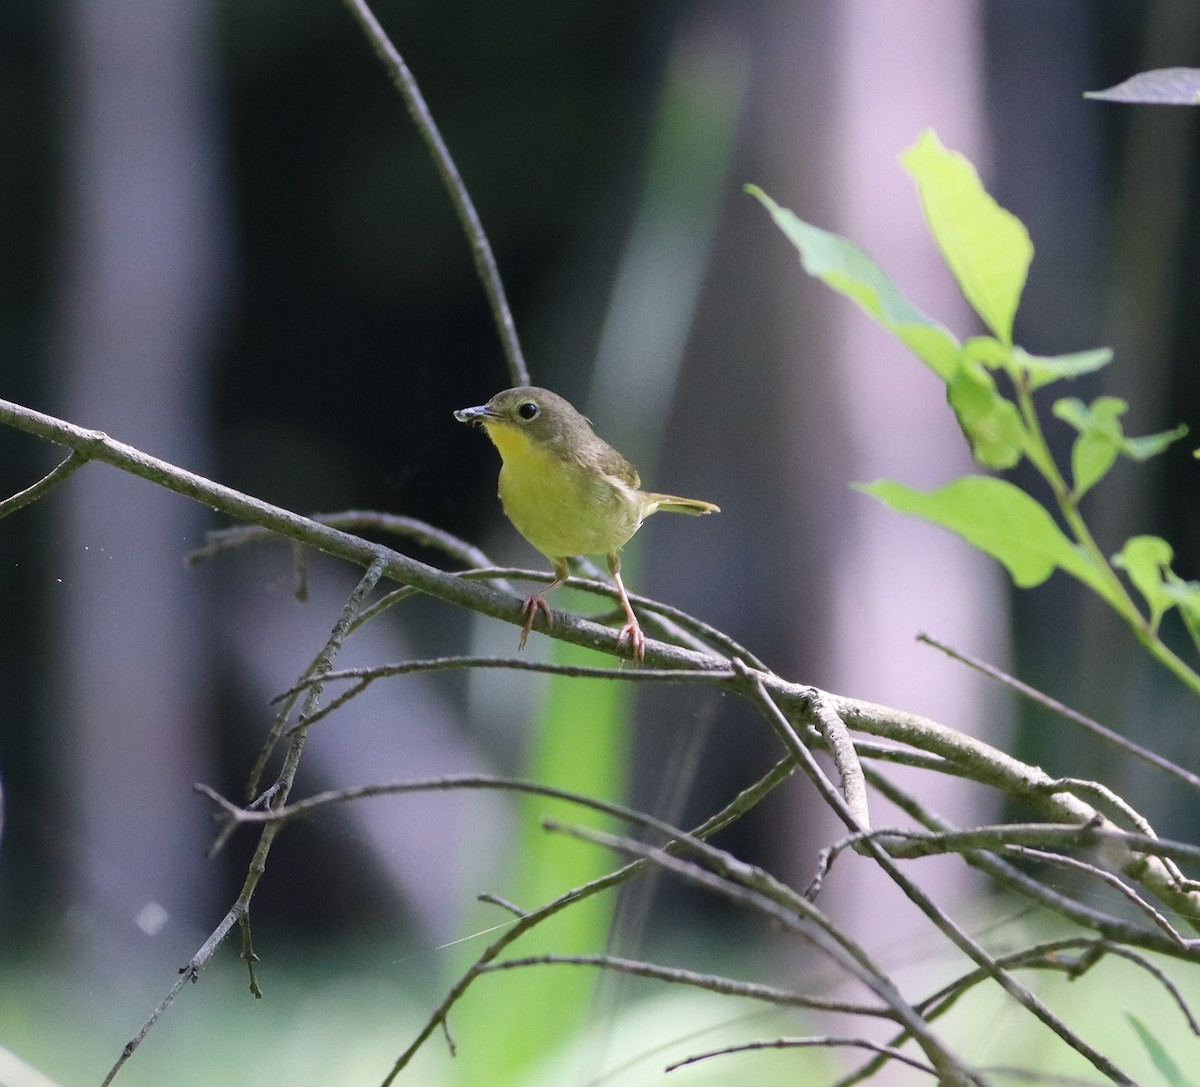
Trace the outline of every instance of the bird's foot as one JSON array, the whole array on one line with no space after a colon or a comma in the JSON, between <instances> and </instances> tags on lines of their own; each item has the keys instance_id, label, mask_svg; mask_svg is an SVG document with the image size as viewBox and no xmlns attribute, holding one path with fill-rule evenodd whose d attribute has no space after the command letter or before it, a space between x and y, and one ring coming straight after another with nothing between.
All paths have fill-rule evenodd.
<instances>
[{"instance_id":1,"label":"bird's foot","mask_svg":"<svg viewBox=\"0 0 1200 1087\"><path fill-rule=\"evenodd\" d=\"M545 601L543 593L537 592L529 596L524 602L522 611L527 617L519 641L519 650L523 650L539 610L543 612L548 623L553 622L553 613Z\"/></svg>"},{"instance_id":2,"label":"bird's foot","mask_svg":"<svg viewBox=\"0 0 1200 1087\"><path fill-rule=\"evenodd\" d=\"M636 618L631 617L630 621L622 628L617 637L618 646L628 637L633 651L634 659L639 662L644 661L645 649L645 636Z\"/></svg>"}]
</instances>

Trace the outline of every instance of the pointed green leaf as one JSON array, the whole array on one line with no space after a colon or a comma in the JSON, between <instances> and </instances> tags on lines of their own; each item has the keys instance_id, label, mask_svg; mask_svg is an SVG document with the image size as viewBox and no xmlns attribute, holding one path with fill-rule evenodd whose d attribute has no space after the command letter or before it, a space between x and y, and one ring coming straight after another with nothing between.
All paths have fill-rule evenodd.
<instances>
[{"instance_id":1,"label":"pointed green leaf","mask_svg":"<svg viewBox=\"0 0 1200 1087\"><path fill-rule=\"evenodd\" d=\"M1112 361L1113 353L1110 348L1100 348L1059 356L1045 357L1029 354L1018 346L1012 350L1015 366L1026 375L1031 389L1035 390L1057 380L1074 378L1100 369Z\"/></svg>"},{"instance_id":2,"label":"pointed green leaf","mask_svg":"<svg viewBox=\"0 0 1200 1087\"><path fill-rule=\"evenodd\" d=\"M884 480L857 488L876 497L899 512L911 514L945 527L1004 564L1019 587L1033 587L1045 581L1056 568L1064 570L1108 599L1109 593L1100 575L1057 526L1049 513L1036 501L1011 483L990 477L968 475L930 493L920 492L893 481Z\"/></svg>"},{"instance_id":3,"label":"pointed green leaf","mask_svg":"<svg viewBox=\"0 0 1200 1087\"><path fill-rule=\"evenodd\" d=\"M897 336L943 380L948 380L958 368L959 342L948 330L922 313L905 298L888 275L861 249L845 238L804 222L789 210L781 207L756 186L747 185L746 190L768 210L777 226L798 250L803 267L810 274L853 300L874 320Z\"/></svg>"},{"instance_id":4,"label":"pointed green leaf","mask_svg":"<svg viewBox=\"0 0 1200 1087\"><path fill-rule=\"evenodd\" d=\"M1166 1048L1152 1032L1135 1016L1127 1012L1126 1017L1133 1027L1156 1069L1169 1087L1195 1087L1194 1082L1185 1077Z\"/></svg>"},{"instance_id":5,"label":"pointed green leaf","mask_svg":"<svg viewBox=\"0 0 1200 1087\"><path fill-rule=\"evenodd\" d=\"M1171 444L1187 435L1189 429L1186 424L1182 424L1171 430L1134 438L1124 438L1122 453L1133 460L1142 462L1165 451Z\"/></svg>"},{"instance_id":6,"label":"pointed green leaf","mask_svg":"<svg viewBox=\"0 0 1200 1087\"><path fill-rule=\"evenodd\" d=\"M1198 652L1200 652L1200 582L1184 580L1167 570L1164 591L1178 609L1188 632Z\"/></svg>"},{"instance_id":7,"label":"pointed green leaf","mask_svg":"<svg viewBox=\"0 0 1200 1087\"><path fill-rule=\"evenodd\" d=\"M1114 566L1124 570L1132 583L1145 600L1150 611L1151 626L1156 629L1162 616L1175 603L1165 583L1173 556L1172 548L1164 539L1152 536L1138 536L1128 540L1120 552L1112 558Z\"/></svg>"},{"instance_id":8,"label":"pointed green leaf","mask_svg":"<svg viewBox=\"0 0 1200 1087\"><path fill-rule=\"evenodd\" d=\"M1013 403L1001 396L990 373L978 363L967 360L949 383L947 391L948 400L969 442L975 459L986 467L1005 469L1012 467L1020 460L1026 443L1026 429L1018 409Z\"/></svg>"},{"instance_id":9,"label":"pointed green leaf","mask_svg":"<svg viewBox=\"0 0 1200 1087\"><path fill-rule=\"evenodd\" d=\"M1055 402L1052 409L1055 416L1081 432L1089 428L1091 424L1091 416L1090 409L1081 399L1074 397L1060 399Z\"/></svg>"},{"instance_id":10,"label":"pointed green leaf","mask_svg":"<svg viewBox=\"0 0 1200 1087\"><path fill-rule=\"evenodd\" d=\"M962 155L945 148L932 130L925 130L916 144L901 156L904 165L917 182L925 215L939 248L967 300L1000 341L1011 346L1014 319L1034 251L1026 228L1014 215L999 206L985 190L973 165Z\"/></svg>"}]
</instances>

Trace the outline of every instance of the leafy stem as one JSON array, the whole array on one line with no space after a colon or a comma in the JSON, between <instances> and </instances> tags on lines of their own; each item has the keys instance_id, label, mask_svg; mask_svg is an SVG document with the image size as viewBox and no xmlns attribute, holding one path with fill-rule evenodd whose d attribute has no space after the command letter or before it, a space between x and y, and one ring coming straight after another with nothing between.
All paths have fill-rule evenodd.
<instances>
[{"instance_id":1,"label":"leafy stem","mask_svg":"<svg viewBox=\"0 0 1200 1087\"><path fill-rule=\"evenodd\" d=\"M1012 342L1015 317L1034 249L1024 225L987 193L970 161L943 146L934 133L926 131L901 158L916 183L929 228L963 294L991 334L963 341L913 306L883 270L854 243L800 220L757 188L748 187L798 251L805 270L857 303L871 318L895 335L947 385L947 399L978 464L1003 472L1027 458L1051 489L1058 517L1015 483L985 475L965 476L927 494L888 479L858 487L900 512L910 513L949 529L1005 565L1017 586L1031 589L1061 570L1093 590L1126 622L1150 655L1199 696L1200 674L1161 641L1158 625L1167 612L1176 608L1200 658L1200 583L1183 581L1171 568L1172 548L1157 536L1134 536L1115 557L1103 554L1080 510L1082 497L1108 474L1120 456L1140 462L1160 453L1186 433L1185 427L1137 438L1126 436L1120 419L1129 406L1117 397L1100 396L1090 404L1069 396L1053 403L1053 414L1076 430L1069 474L1058 468L1033 399L1038 388L1096 371L1111 362L1112 351L1102 348L1056 357L1037 357ZM995 371L1006 373L1013 390L1011 399L996 384Z\"/></svg>"}]
</instances>

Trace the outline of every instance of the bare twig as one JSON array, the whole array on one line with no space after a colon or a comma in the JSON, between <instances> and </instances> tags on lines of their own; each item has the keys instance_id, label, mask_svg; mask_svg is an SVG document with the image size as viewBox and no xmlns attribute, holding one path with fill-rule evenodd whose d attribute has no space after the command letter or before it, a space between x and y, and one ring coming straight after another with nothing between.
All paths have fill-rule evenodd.
<instances>
[{"instance_id":1,"label":"bare twig","mask_svg":"<svg viewBox=\"0 0 1200 1087\"><path fill-rule=\"evenodd\" d=\"M510 912L517 917L522 917L526 916L528 912L503 898L490 892L486 892L478 895L477 900L483 903L495 905Z\"/></svg>"},{"instance_id":2,"label":"bare twig","mask_svg":"<svg viewBox=\"0 0 1200 1087\"><path fill-rule=\"evenodd\" d=\"M331 672L322 679L327 682L354 680L354 684L304 721L304 727L308 727L331 715L373 683L381 679L423 673L477 669L494 669L638 683L673 683L694 682L719 685L730 681L732 673L662 669L638 669L602 668L498 657L452 656ZM279 694L273 701L287 703L306 687L302 684Z\"/></svg>"},{"instance_id":3,"label":"bare twig","mask_svg":"<svg viewBox=\"0 0 1200 1087\"><path fill-rule=\"evenodd\" d=\"M1200 789L1200 777L1161 755L1136 743L1020 680L985 662L952 647L922 632L917 639L1016 691L1025 697L1078 725L1119 749L1168 773L1196 789Z\"/></svg>"},{"instance_id":4,"label":"bare twig","mask_svg":"<svg viewBox=\"0 0 1200 1087\"><path fill-rule=\"evenodd\" d=\"M1149 972L1159 980L1180 1009L1190 1027L1194 1022L1192 1014L1176 988L1164 974L1141 956L1103 941L1088 937L1077 937L1042 942L996 958L997 964L1007 969L1033 969L1063 973L1074 980L1100 962L1107 953L1118 954ZM931 1022L944 1015L975 986L992 979L988 970L977 968L952 981L916 1004ZM886 1058L876 1057L836 1082L832 1087L849 1087L868 1080L886 1063ZM902 1031L889 1040L889 1046L895 1047L904 1043L909 1035ZM1075 957L1065 953L1076 950L1082 952Z\"/></svg>"},{"instance_id":5,"label":"bare twig","mask_svg":"<svg viewBox=\"0 0 1200 1087\"><path fill-rule=\"evenodd\" d=\"M988 784L1015 800L1022 801L1048 819L1072 825L1083 825L1100 816L1097 810L1071 793L1052 789L1053 778L1038 767L1031 766L979 740L925 718L862 701L831 695L839 712L849 727L880 737L907 743L953 762L963 776ZM1114 840L1107 856L1110 862L1182 915L1200 920L1200 895L1190 883L1181 884L1174 868L1158 857L1172 857L1171 851L1150 848L1142 852L1124 848L1126 842ZM769 680L763 686L790 712L803 712L806 689Z\"/></svg>"},{"instance_id":6,"label":"bare twig","mask_svg":"<svg viewBox=\"0 0 1200 1087\"><path fill-rule=\"evenodd\" d=\"M43 478L34 484L0 502L0 519L44 497L60 485L87 462L86 457L76 451L70 454Z\"/></svg>"},{"instance_id":7,"label":"bare twig","mask_svg":"<svg viewBox=\"0 0 1200 1087\"><path fill-rule=\"evenodd\" d=\"M309 516L312 521L348 532L372 530L409 539L420 545L437 551L468 568L491 567L492 563L483 551L448 532L415 518L372 511L349 510L333 513L317 513ZM252 525L243 525L212 531L206 534L206 545L186 555L186 561L194 565L246 545L279 542L279 537L274 531Z\"/></svg>"},{"instance_id":8,"label":"bare twig","mask_svg":"<svg viewBox=\"0 0 1200 1087\"><path fill-rule=\"evenodd\" d=\"M1146 915L1150 921L1165 933L1167 937L1183 951L1200 950L1200 941L1186 939L1170 922L1167 917L1116 875L1088 862L1046 850L1029 848L1013 844L1003 849L1006 855L1025 858L1037 862L1084 873L1112 888L1135 908Z\"/></svg>"},{"instance_id":9,"label":"bare twig","mask_svg":"<svg viewBox=\"0 0 1200 1087\"><path fill-rule=\"evenodd\" d=\"M861 830L868 830L871 825L863 770L848 729L825 694L814 690L811 708L819 730L832 756L839 773L846 805Z\"/></svg>"},{"instance_id":10,"label":"bare twig","mask_svg":"<svg viewBox=\"0 0 1200 1087\"><path fill-rule=\"evenodd\" d=\"M231 909L184 968L180 969L178 979L139 1030L125 1046L120 1056L102 1082L101 1087L108 1087L151 1030L170 1007L188 982L195 982L201 970L238 921L236 910Z\"/></svg>"},{"instance_id":11,"label":"bare twig","mask_svg":"<svg viewBox=\"0 0 1200 1087\"><path fill-rule=\"evenodd\" d=\"M892 832L909 840L909 845L889 844L889 852L896 857L911 858L949 851L960 852L971 847L998 850L1010 845L1091 849L1107 853L1110 847L1178 860L1200 862L1200 846L1146 834L1123 831L1098 816L1086 824L1074 826L1045 823L983 825L964 830L948 828L935 834Z\"/></svg>"},{"instance_id":12,"label":"bare twig","mask_svg":"<svg viewBox=\"0 0 1200 1087\"><path fill-rule=\"evenodd\" d=\"M418 132L425 143L447 190L470 246L475 267L485 290L509 367L511 382L514 386L529 384L529 376L493 253L472 201L413 75L364 0L344 0L360 25L403 99Z\"/></svg>"},{"instance_id":13,"label":"bare twig","mask_svg":"<svg viewBox=\"0 0 1200 1087\"><path fill-rule=\"evenodd\" d=\"M862 1038L831 1036L813 1036L811 1037L783 1038L736 1044L697 1054L668 1065L663 1071L670 1072L685 1066L715 1057L761 1050L799 1048L827 1048L848 1047L864 1049L881 1054L881 1064L891 1059L933 1076L938 1074L934 1067L909 1056L894 1048Z\"/></svg>"},{"instance_id":14,"label":"bare twig","mask_svg":"<svg viewBox=\"0 0 1200 1087\"><path fill-rule=\"evenodd\" d=\"M609 955L540 955L505 960L488 965L483 972L497 972L519 968L552 965L568 965L598 968L666 982L699 988L725 995L761 1001L780 1006L800 1007L829 1012L885 1018L890 1018L890 1013L882 1007L842 1001L828 1000L757 983L741 981L722 976Z\"/></svg>"}]
</instances>

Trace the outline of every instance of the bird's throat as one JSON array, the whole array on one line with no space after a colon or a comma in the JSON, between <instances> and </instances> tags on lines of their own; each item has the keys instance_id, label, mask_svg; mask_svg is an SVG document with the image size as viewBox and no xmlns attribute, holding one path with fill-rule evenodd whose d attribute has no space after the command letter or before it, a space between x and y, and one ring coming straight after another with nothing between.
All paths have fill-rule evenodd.
<instances>
[{"instance_id":1,"label":"bird's throat","mask_svg":"<svg viewBox=\"0 0 1200 1087\"><path fill-rule=\"evenodd\" d=\"M515 465L540 455L536 445L525 432L503 423L485 420L484 425L488 435L506 464L511 462Z\"/></svg>"}]
</instances>

